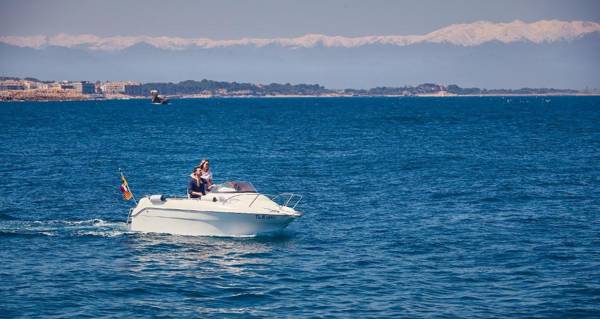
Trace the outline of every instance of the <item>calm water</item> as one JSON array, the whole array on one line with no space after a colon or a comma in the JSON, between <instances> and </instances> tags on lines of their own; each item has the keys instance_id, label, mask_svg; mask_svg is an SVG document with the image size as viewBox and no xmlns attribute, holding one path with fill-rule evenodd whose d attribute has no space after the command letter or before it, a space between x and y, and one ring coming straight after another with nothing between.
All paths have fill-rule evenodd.
<instances>
[{"instance_id":1,"label":"calm water","mask_svg":"<svg viewBox=\"0 0 600 319\"><path fill-rule=\"evenodd\" d=\"M173 101L171 106L153 106L144 101L0 103L0 316L5 317L281 317L558 317L600 317L600 97L506 98L482 98L221 99ZM180 195L185 192L188 173L203 158L210 158L216 181L249 180L265 193L289 191L305 195L298 208L306 214L278 236L238 239L129 234L124 223L130 203L120 200L118 168L124 168L136 196L158 193Z\"/></svg>"}]
</instances>

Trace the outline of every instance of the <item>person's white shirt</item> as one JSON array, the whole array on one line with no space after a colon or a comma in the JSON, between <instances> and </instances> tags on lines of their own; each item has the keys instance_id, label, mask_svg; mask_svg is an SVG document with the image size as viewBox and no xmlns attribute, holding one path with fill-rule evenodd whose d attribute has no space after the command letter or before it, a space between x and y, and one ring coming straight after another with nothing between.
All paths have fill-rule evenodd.
<instances>
[{"instance_id":1,"label":"person's white shirt","mask_svg":"<svg viewBox=\"0 0 600 319\"><path fill-rule=\"evenodd\" d=\"M207 181L211 181L212 179L212 174L210 170L210 169L205 172L204 170L202 173L201 178Z\"/></svg>"}]
</instances>

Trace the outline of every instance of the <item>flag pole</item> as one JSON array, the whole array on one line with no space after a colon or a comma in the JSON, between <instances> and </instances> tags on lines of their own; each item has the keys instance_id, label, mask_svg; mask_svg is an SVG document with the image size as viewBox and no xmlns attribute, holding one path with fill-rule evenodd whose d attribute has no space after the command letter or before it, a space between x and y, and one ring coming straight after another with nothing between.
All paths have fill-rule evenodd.
<instances>
[{"instance_id":1,"label":"flag pole","mask_svg":"<svg viewBox=\"0 0 600 319\"><path fill-rule=\"evenodd\" d=\"M121 168L118 169L122 180L123 181L125 181L127 188L127 189L130 193L135 204L137 207L137 201L133 193L133 192L130 187L129 184L126 179L121 169Z\"/></svg>"}]
</instances>

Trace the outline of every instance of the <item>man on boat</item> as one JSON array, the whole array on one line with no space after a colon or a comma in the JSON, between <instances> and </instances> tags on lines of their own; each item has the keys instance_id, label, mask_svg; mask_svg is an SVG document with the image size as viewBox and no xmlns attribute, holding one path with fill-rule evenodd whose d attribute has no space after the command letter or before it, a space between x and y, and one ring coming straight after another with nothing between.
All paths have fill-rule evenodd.
<instances>
[{"instance_id":1,"label":"man on boat","mask_svg":"<svg viewBox=\"0 0 600 319\"><path fill-rule=\"evenodd\" d=\"M206 194L205 187L206 184L202 182L201 178L202 174L203 173L201 168L200 167L196 167L193 173L190 177L190 179L188 185L188 194L190 198L202 198L200 197Z\"/></svg>"}]
</instances>

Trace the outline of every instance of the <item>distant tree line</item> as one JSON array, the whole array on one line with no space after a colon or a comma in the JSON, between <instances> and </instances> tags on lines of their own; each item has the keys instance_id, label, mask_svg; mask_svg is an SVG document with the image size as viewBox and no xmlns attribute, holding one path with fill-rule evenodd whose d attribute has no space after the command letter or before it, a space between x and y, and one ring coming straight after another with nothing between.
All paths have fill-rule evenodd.
<instances>
[{"instance_id":1,"label":"distant tree line","mask_svg":"<svg viewBox=\"0 0 600 319\"><path fill-rule=\"evenodd\" d=\"M519 95L552 94L574 94L580 92L576 90L566 89L542 88L501 89L462 88L453 84L446 86L430 83L426 83L416 86L392 87L377 87L366 90L364 89L348 89L344 90L345 94L360 96L375 96L400 95L409 96L423 94L435 94L441 92L445 92L458 95L492 95L515 94Z\"/></svg>"},{"instance_id":2,"label":"distant tree line","mask_svg":"<svg viewBox=\"0 0 600 319\"><path fill-rule=\"evenodd\" d=\"M141 85L143 94L147 96L151 90L159 90L160 94L173 95L183 95L204 93L215 95L249 95L256 96L279 95L321 95L341 92L328 89L318 84L293 84L287 83L283 84L273 83L265 85L246 83L215 81L204 79L200 81L189 80L176 83L167 82L147 83ZM564 89L542 88L498 89L464 88L454 84L446 86L432 83L425 83L417 86L389 87L377 87L369 89L346 89L342 91L345 95L364 96L375 96L398 95L410 96L424 94L435 94L443 91L452 94L460 95L521 94L573 94L579 92L576 90Z\"/></svg>"},{"instance_id":3,"label":"distant tree line","mask_svg":"<svg viewBox=\"0 0 600 319\"><path fill-rule=\"evenodd\" d=\"M576 90L566 89L542 88L498 89L464 88L454 84L446 86L432 83L426 83L415 86L389 87L377 87L369 89L359 89L331 90L317 84L296 84L284 83L259 84L216 81L204 79L200 81L190 80L177 83L165 82L146 83L139 85L126 85L125 94L133 95L150 96L150 90L157 90L164 95L185 95L202 94L230 96L242 95L249 96L292 95L322 95L334 93L341 93L354 96L395 96L399 95L408 96L424 94L435 94L441 92L459 95L501 95L520 94L525 95L548 94L575 94L580 92ZM0 81L11 80L22 80L17 77L0 76ZM53 81L41 81L34 78L28 77L23 80L48 83Z\"/></svg>"},{"instance_id":4,"label":"distant tree line","mask_svg":"<svg viewBox=\"0 0 600 319\"><path fill-rule=\"evenodd\" d=\"M204 79L200 81L189 80L176 83L167 82L145 83L141 85L143 94L147 96L151 90L158 90L161 94L172 95L179 95L198 94L205 93L215 95L224 94L228 95L237 94L262 96L267 95L319 95L331 92L331 91L318 84L292 84L288 83L284 84L273 83L265 85L260 85L248 83L228 82L215 81Z\"/></svg>"}]
</instances>

